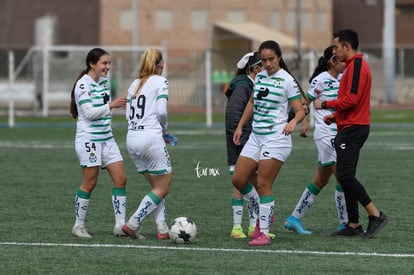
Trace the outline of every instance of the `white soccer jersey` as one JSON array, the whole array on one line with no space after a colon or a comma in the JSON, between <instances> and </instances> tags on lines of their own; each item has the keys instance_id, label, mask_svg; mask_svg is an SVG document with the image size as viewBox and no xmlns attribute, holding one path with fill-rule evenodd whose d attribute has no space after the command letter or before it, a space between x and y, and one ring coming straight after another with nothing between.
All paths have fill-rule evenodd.
<instances>
[{"instance_id":1,"label":"white soccer jersey","mask_svg":"<svg viewBox=\"0 0 414 275\"><path fill-rule=\"evenodd\" d=\"M310 86L307 92L307 95L312 101L316 99L320 99L323 101L328 101L337 99L338 95L339 84L339 80L330 75L327 71L325 71L316 76L312 81ZM327 136L335 136L337 132L337 127L336 123L332 123L328 126L323 120L324 116L334 113L334 109L319 109L314 112L315 123L314 140L320 139Z\"/></svg>"},{"instance_id":2,"label":"white soccer jersey","mask_svg":"<svg viewBox=\"0 0 414 275\"><path fill-rule=\"evenodd\" d=\"M162 76L156 75L152 75L147 80L138 94L135 98L132 98L135 93L139 83L138 79L132 83L128 90L126 115L128 122L128 130L135 130L152 129L161 130L167 127L167 122L166 117L160 120L159 113L160 113L159 108L162 108L166 116L166 104L157 104L158 100L163 99L168 100L168 80Z\"/></svg>"},{"instance_id":3,"label":"white soccer jersey","mask_svg":"<svg viewBox=\"0 0 414 275\"><path fill-rule=\"evenodd\" d=\"M103 116L93 119L88 119L81 106L86 104L92 108L97 108L108 104L111 100L109 82L107 78L100 77L97 83L89 75L84 74L77 82L75 88L75 101L77 106L78 114L76 137L76 141L97 142L102 142L113 139L111 124L112 115L111 114L108 106Z\"/></svg>"},{"instance_id":4,"label":"white soccer jersey","mask_svg":"<svg viewBox=\"0 0 414 275\"><path fill-rule=\"evenodd\" d=\"M288 118L288 101L290 101L301 97L301 95L296 82L292 76L288 72L283 69L279 69L277 72L269 76L265 70L256 75L254 91L254 111L252 127L253 127L253 133L257 135L266 135L275 133L275 131L269 131L269 129L274 129L274 126L286 123Z\"/></svg>"}]
</instances>

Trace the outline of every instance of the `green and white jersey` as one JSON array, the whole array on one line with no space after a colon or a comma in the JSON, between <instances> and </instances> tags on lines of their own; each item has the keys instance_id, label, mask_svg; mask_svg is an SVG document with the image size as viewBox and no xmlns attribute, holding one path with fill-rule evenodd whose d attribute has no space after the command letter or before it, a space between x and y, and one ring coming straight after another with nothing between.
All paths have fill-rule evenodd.
<instances>
[{"instance_id":1,"label":"green and white jersey","mask_svg":"<svg viewBox=\"0 0 414 275\"><path fill-rule=\"evenodd\" d=\"M276 128L281 128L274 126L285 124L288 118L288 102L292 100L300 98L301 96L297 83L289 73L283 69L279 69L277 72L269 76L265 70L256 75L254 90L254 107L252 127L253 127L253 133L257 135L267 135L276 133Z\"/></svg>"},{"instance_id":2,"label":"green and white jersey","mask_svg":"<svg viewBox=\"0 0 414 275\"><path fill-rule=\"evenodd\" d=\"M89 75L85 74L77 82L75 88L75 101L77 106L78 114L76 137L76 141L95 142L102 142L113 139L111 124L112 116L108 104L111 99L109 82L107 78L100 77L96 83Z\"/></svg>"},{"instance_id":3,"label":"green and white jersey","mask_svg":"<svg viewBox=\"0 0 414 275\"><path fill-rule=\"evenodd\" d=\"M133 97L139 84L139 79L134 80L128 90L126 116L128 123L128 129L129 131L149 129L161 130L167 127L167 114L168 86L168 80L162 76L156 75L152 75L147 80L136 97ZM162 101L161 99L166 99Z\"/></svg>"},{"instance_id":4,"label":"green and white jersey","mask_svg":"<svg viewBox=\"0 0 414 275\"><path fill-rule=\"evenodd\" d=\"M328 101L337 99L339 86L340 81L325 71L316 76L312 81L310 86L307 92L307 96L312 100L319 99L323 101ZM314 135L314 139L317 140L327 136L335 136L337 132L337 127L336 123L332 123L328 126L323 120L324 116L334 113L334 109L319 109L314 111L315 125Z\"/></svg>"}]
</instances>

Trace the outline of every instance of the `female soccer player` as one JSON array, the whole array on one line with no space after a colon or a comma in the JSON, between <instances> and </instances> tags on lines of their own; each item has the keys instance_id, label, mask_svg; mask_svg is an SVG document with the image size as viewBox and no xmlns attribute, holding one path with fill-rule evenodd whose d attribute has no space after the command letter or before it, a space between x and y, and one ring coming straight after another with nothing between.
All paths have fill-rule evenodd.
<instances>
[{"instance_id":1,"label":"female soccer player","mask_svg":"<svg viewBox=\"0 0 414 275\"><path fill-rule=\"evenodd\" d=\"M333 141L337 132L336 122L329 125L324 123L323 118L325 115L332 114L333 109L319 109L314 112L315 123L314 138L318 153L318 160L319 164L312 181L305 189L294 210L290 216L285 220L284 225L287 229L295 231L299 234L306 235L311 234L311 231L305 230L300 220L312 206L315 198L321 190L329 181L332 174L336 175L336 153L333 145ZM334 46L330 46L324 50L324 54L319 59L318 64L313 73L309 81L311 84L307 92L307 96L310 100L307 104L316 99L320 99L326 101L337 99L339 84L339 77L345 68L345 63L338 60L334 53ZM347 224L348 220L344 193L337 179L336 181L335 200L339 221L339 229L341 229Z\"/></svg>"},{"instance_id":2,"label":"female soccer player","mask_svg":"<svg viewBox=\"0 0 414 275\"><path fill-rule=\"evenodd\" d=\"M260 57L258 51L245 54L238 62L236 76L232 79L228 88L225 93L227 100L225 116L227 155L227 162L229 166L229 174L233 174L235 165L238 157L251 132L251 117L242 130L242 134L239 145L233 144L233 135L243 113L246 105L250 99L253 89L254 81L256 74L262 70ZM247 238L241 225L243 214L243 197L238 190L234 188L231 201L233 213L233 227L230 236L232 238ZM249 218L249 224L248 235L251 235L256 225L257 216L254 210L249 208L248 210ZM256 178L254 174L249 181L255 184Z\"/></svg>"},{"instance_id":3,"label":"female soccer player","mask_svg":"<svg viewBox=\"0 0 414 275\"><path fill-rule=\"evenodd\" d=\"M243 148L237 161L232 180L233 185L242 193L245 198L257 212L259 217L256 228L251 237L250 245L258 246L270 244L269 230L275 203L272 191L272 185L282 166L290 154L292 147L291 135L297 124L301 122L306 115L302 106L300 87L288 70L282 56L281 48L277 42L269 40L262 43L259 48L259 53L264 70L256 75L254 91L235 132L233 140L235 144L239 144L242 133L242 127L253 114L252 132L247 142ZM257 171L257 191L248 179L252 175ZM295 113L294 117L288 123L288 103L292 106Z\"/></svg>"},{"instance_id":4,"label":"female soccer player","mask_svg":"<svg viewBox=\"0 0 414 275\"><path fill-rule=\"evenodd\" d=\"M138 173L142 174L150 184L152 188L141 201L138 208L128 221L122 228L125 233L133 239L140 238L140 230L143 220L151 213L153 213L157 226L158 231L157 236L158 239L169 239L169 229L167 223L165 199L170 189L172 177L172 169L169 154L166 145L170 141L164 137L168 132L167 123L168 80L162 76L164 63L162 54L158 49L150 48L142 54L138 79L134 80L128 90L126 117L128 121L128 130L126 142L128 152L137 169Z\"/></svg>"},{"instance_id":5,"label":"female soccer player","mask_svg":"<svg viewBox=\"0 0 414 275\"><path fill-rule=\"evenodd\" d=\"M97 183L100 168L104 168L109 172L114 184L112 191L112 200L115 216L115 226L113 230L113 235L125 235L122 231L121 227L125 223L126 195L125 187L127 179L125 172L123 160L119 149L113 137L111 125L111 109L126 106L126 97L121 97L113 101L111 99L109 87L109 82L107 78L111 63L109 53L102 49L98 48L91 49L86 57L86 69L81 72L71 92L71 113L73 117L77 119L75 146L76 152L79 159L83 175L82 183L76 193L75 200L76 219L72 230L72 234L78 237L85 238L91 237L85 226L85 220L88 209L91 194Z\"/></svg>"}]
</instances>

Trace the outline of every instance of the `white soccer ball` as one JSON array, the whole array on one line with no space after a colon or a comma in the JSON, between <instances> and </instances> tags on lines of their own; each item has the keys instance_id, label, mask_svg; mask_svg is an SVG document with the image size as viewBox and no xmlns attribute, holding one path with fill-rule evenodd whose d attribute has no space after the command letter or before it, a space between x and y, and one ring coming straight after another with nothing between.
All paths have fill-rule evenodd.
<instances>
[{"instance_id":1,"label":"white soccer ball","mask_svg":"<svg viewBox=\"0 0 414 275\"><path fill-rule=\"evenodd\" d=\"M197 229L196 225L192 219L185 217L178 217L171 223L170 228L169 235L171 240L176 243L178 244L183 243L191 243L195 238L197 233Z\"/></svg>"}]
</instances>

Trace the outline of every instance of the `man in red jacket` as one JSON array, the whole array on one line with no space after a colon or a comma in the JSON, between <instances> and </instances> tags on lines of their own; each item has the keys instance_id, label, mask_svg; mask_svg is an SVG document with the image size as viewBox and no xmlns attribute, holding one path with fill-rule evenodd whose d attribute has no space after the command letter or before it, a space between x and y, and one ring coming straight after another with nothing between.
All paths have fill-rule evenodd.
<instances>
[{"instance_id":1,"label":"man in red jacket","mask_svg":"<svg viewBox=\"0 0 414 275\"><path fill-rule=\"evenodd\" d=\"M332 234L336 236L355 236L372 237L378 233L387 223L389 219L387 215L377 209L364 187L355 176L360 151L369 134L370 124L370 95L372 80L370 69L362 54L357 52L358 46L358 34L352 30L346 29L338 32L334 33L334 48L336 56L339 60L346 62L346 68L341 79L337 100L327 101L315 100L314 105L316 109L324 109L331 108L335 110L333 114L324 117L325 123L329 124L334 121L337 123L338 131L334 143L335 149L337 153L337 176L344 191L345 195L349 222L345 228ZM359 216L358 201L365 208L369 216L369 222L367 230L364 232L362 227L359 223Z\"/></svg>"}]
</instances>

